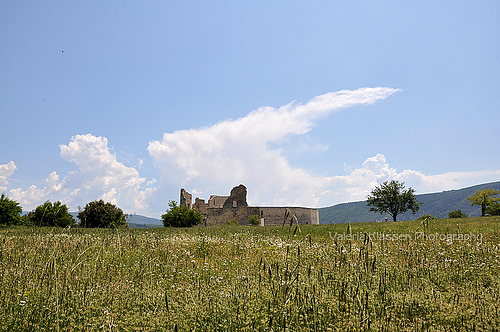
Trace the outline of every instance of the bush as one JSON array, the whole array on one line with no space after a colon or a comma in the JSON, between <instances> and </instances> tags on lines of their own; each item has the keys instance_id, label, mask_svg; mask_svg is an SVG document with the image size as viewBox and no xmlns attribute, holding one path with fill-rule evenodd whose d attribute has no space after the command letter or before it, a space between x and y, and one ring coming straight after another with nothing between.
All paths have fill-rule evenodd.
<instances>
[{"instance_id":1,"label":"bush","mask_svg":"<svg viewBox=\"0 0 500 332\"><path fill-rule=\"evenodd\" d=\"M21 217L22 209L16 201L9 199L3 192L0 199L0 225L16 225L21 223Z\"/></svg>"},{"instance_id":2,"label":"bush","mask_svg":"<svg viewBox=\"0 0 500 332\"><path fill-rule=\"evenodd\" d=\"M66 227L74 225L75 221L72 215L68 211L68 207L59 201L58 201L53 204L49 201L46 201L45 203L39 206L34 210L27 215L27 218L23 218L24 224L29 225L41 226L62 227Z\"/></svg>"},{"instance_id":3,"label":"bush","mask_svg":"<svg viewBox=\"0 0 500 332\"><path fill-rule=\"evenodd\" d=\"M460 210L457 210L449 212L448 217L451 218L467 218L467 215L465 214Z\"/></svg>"},{"instance_id":4,"label":"bush","mask_svg":"<svg viewBox=\"0 0 500 332\"><path fill-rule=\"evenodd\" d=\"M234 226L239 225L239 222L233 219L227 221L227 225Z\"/></svg>"},{"instance_id":5,"label":"bush","mask_svg":"<svg viewBox=\"0 0 500 332\"><path fill-rule=\"evenodd\" d=\"M435 221L439 219L430 215L425 215L420 217L416 220L419 221L431 220Z\"/></svg>"},{"instance_id":6,"label":"bush","mask_svg":"<svg viewBox=\"0 0 500 332\"><path fill-rule=\"evenodd\" d=\"M80 221L80 226L88 228L114 228L122 226L127 226L126 218L122 210L113 204L107 202L106 204L103 200L99 200L88 203L83 210L79 212L77 216Z\"/></svg>"},{"instance_id":7,"label":"bush","mask_svg":"<svg viewBox=\"0 0 500 332\"><path fill-rule=\"evenodd\" d=\"M170 201L169 204L170 208L165 215L164 213L161 217L164 227L191 227L202 223L203 219L201 213L198 212L185 206L178 206L175 201Z\"/></svg>"},{"instance_id":8,"label":"bush","mask_svg":"<svg viewBox=\"0 0 500 332\"><path fill-rule=\"evenodd\" d=\"M260 221L257 215L250 215L248 218L248 222L252 225L260 225Z\"/></svg>"}]
</instances>

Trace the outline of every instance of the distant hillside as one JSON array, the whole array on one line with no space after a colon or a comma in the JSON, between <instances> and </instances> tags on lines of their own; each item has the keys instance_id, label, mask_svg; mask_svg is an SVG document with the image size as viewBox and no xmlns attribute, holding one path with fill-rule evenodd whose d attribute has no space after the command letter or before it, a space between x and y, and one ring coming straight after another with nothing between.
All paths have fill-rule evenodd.
<instances>
[{"instance_id":1,"label":"distant hillside","mask_svg":"<svg viewBox=\"0 0 500 332\"><path fill-rule=\"evenodd\" d=\"M438 193L416 195L418 201L423 202L419 212L413 216L410 211L398 216L398 220L412 220L424 215L431 215L438 218L447 218L450 211L460 210L470 217L478 217L481 213L480 207L476 206L472 207L466 198L479 190L490 188L500 190L500 181L498 182L488 183L465 188L457 190L446 191ZM383 220L386 216L389 221L393 219L388 215L383 215L369 211L369 207L366 205L366 201L344 203L319 209L319 215L320 223L324 224L327 223L368 222L376 220Z\"/></svg>"},{"instance_id":2,"label":"distant hillside","mask_svg":"<svg viewBox=\"0 0 500 332\"><path fill-rule=\"evenodd\" d=\"M163 227L163 225L162 220L154 218L147 217L140 215L129 215L128 219L129 227L132 228L146 228L159 227Z\"/></svg>"},{"instance_id":3,"label":"distant hillside","mask_svg":"<svg viewBox=\"0 0 500 332\"><path fill-rule=\"evenodd\" d=\"M132 214L131 215L127 215L127 220L130 228L144 228L163 227L163 223L160 219L152 218L140 215ZM78 212L70 212L73 216L76 221L79 222L78 218L77 217Z\"/></svg>"},{"instance_id":4,"label":"distant hillside","mask_svg":"<svg viewBox=\"0 0 500 332\"><path fill-rule=\"evenodd\" d=\"M127 220L130 228L146 228L163 227L163 222L159 219L147 217L146 216L131 214L133 215L127 215ZM78 212L69 212L73 217L78 224L79 220L77 217ZM22 215L29 213L29 211L24 211L23 210Z\"/></svg>"}]
</instances>

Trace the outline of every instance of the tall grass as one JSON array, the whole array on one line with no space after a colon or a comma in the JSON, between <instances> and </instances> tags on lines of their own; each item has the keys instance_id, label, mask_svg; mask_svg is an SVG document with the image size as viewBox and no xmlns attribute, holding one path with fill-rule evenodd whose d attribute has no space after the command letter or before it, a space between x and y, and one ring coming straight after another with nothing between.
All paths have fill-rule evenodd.
<instances>
[{"instance_id":1,"label":"tall grass","mask_svg":"<svg viewBox=\"0 0 500 332\"><path fill-rule=\"evenodd\" d=\"M500 279L500 238L498 233L499 217L436 221L426 225L419 222L381 223L319 226L303 225L293 234L288 227L220 227L188 229L108 230L13 228L0 228L0 331L32 330L74 331L151 331L155 330L238 331L384 331L403 330L458 331L499 329ZM435 238L416 239L415 231L426 234L465 233L483 234L481 239L455 240ZM378 238L376 234L392 235Z\"/></svg>"}]
</instances>

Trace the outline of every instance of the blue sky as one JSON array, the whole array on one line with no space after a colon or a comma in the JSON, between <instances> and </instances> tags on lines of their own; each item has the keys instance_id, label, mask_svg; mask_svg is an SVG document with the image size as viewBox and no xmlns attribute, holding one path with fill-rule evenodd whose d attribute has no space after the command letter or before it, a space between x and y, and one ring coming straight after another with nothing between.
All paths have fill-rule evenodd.
<instances>
[{"instance_id":1,"label":"blue sky","mask_svg":"<svg viewBox=\"0 0 500 332\"><path fill-rule=\"evenodd\" d=\"M250 205L281 205L328 206L343 202L363 200L374 186L390 179L401 180L421 193L455 189L500 179L500 156L497 137L500 120L500 3L496 1L315 1L301 2L279 1L143 1L97 2L80 1L4 1L0 3L0 190L29 210L48 200L60 200L74 210L90 201L101 198L119 205L125 212L157 217L168 208L168 200L177 200L181 187L206 200L212 194L227 195L233 186L243 183L248 187Z\"/></svg>"}]
</instances>

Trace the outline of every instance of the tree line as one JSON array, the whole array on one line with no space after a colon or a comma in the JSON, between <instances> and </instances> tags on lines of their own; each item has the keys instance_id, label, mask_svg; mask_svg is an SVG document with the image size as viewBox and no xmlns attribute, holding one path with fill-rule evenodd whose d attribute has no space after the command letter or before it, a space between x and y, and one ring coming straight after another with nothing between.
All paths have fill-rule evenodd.
<instances>
[{"instance_id":1,"label":"tree line","mask_svg":"<svg viewBox=\"0 0 500 332\"><path fill-rule=\"evenodd\" d=\"M121 209L111 203L100 200L89 202L82 210L80 207L77 216L79 223L77 223L73 215L69 213L67 206L59 201L54 203L47 201L26 214L22 216L22 209L18 202L9 198L3 193L0 198L0 225L12 226L13 225L36 226L63 227L71 227L76 226L90 228L105 228L128 227L126 216Z\"/></svg>"},{"instance_id":2,"label":"tree line","mask_svg":"<svg viewBox=\"0 0 500 332\"><path fill-rule=\"evenodd\" d=\"M9 198L3 193L0 198L0 225L48 226L53 227L69 227L76 226L88 228L107 228L128 227L126 216L120 208L111 203L98 200L87 203L83 209L79 208L77 216L79 224L68 211L68 207L59 201L54 203L47 201L23 216L22 209L18 202ZM370 211L381 213L388 213L396 222L398 215L410 210L414 214L418 212L422 203L417 201L412 188L406 189L403 182L392 180L375 187L367 197L367 205L370 206ZM174 201L170 201L168 210L161 217L164 227L191 227L202 223L203 219L202 214L185 206L180 206ZM477 192L467 198L472 206L476 205L481 207L481 215L500 215L500 198L496 196L500 191L491 189L478 190ZM468 217L458 210L449 212L449 218Z\"/></svg>"},{"instance_id":3,"label":"tree line","mask_svg":"<svg viewBox=\"0 0 500 332\"><path fill-rule=\"evenodd\" d=\"M78 223L68 210L67 206L59 201L54 203L47 201L26 214L22 215L22 208L18 202L9 198L3 193L0 198L0 225L11 226L21 225L28 226L71 227L77 226L87 228L109 228L128 227L127 216L120 208L113 204L102 200L93 201L85 205L82 210L79 206L79 211L77 215ZM169 208L166 213L161 216L163 223L165 227L190 227L202 223L203 219L201 213L183 206L178 206L175 201L169 201Z\"/></svg>"}]
</instances>

